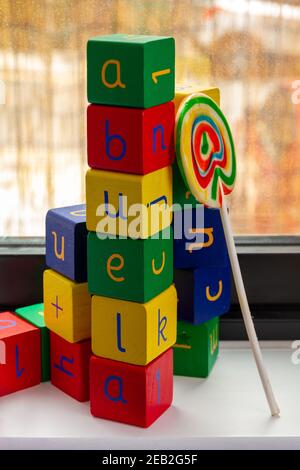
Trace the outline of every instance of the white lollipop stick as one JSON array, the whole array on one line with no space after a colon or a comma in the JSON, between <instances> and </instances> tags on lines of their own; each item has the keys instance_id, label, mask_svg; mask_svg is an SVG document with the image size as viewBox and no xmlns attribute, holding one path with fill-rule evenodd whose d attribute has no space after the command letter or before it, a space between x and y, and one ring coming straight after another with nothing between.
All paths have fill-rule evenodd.
<instances>
[{"instance_id":1,"label":"white lollipop stick","mask_svg":"<svg viewBox=\"0 0 300 470\"><path fill-rule=\"evenodd\" d=\"M241 272L236 250L233 235L230 218L229 218L227 206L223 191L222 185L220 185L222 193L222 205L220 211L231 264L233 275L244 322L257 367L272 416L280 415L280 410L275 398L268 376L266 369L264 365L261 351L254 326L246 294Z\"/></svg>"}]
</instances>

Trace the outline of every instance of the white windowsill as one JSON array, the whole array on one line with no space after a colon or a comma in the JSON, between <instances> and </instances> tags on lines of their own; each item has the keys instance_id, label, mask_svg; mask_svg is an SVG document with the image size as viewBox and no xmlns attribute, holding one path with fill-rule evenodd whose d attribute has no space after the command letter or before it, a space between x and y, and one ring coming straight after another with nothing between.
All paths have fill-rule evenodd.
<instances>
[{"instance_id":1,"label":"white windowsill","mask_svg":"<svg viewBox=\"0 0 300 470\"><path fill-rule=\"evenodd\" d=\"M93 418L89 413L89 403L81 404L63 394L48 383L0 398L0 449L177 449L239 449L252 448L300 449L300 366L293 365L291 359L292 350L290 343L262 343L263 353L273 386L282 412L280 418L271 418L251 353L246 343L222 343L219 359L210 377L206 380L179 377L175 377L174 405L155 423L148 430Z\"/></svg>"}]
</instances>

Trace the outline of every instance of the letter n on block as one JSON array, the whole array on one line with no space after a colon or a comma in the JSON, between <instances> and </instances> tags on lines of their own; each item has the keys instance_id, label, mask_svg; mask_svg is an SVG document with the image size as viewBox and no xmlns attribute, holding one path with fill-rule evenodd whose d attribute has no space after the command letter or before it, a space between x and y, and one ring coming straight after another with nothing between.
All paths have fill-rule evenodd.
<instances>
[{"instance_id":1,"label":"letter n on block","mask_svg":"<svg viewBox=\"0 0 300 470\"><path fill-rule=\"evenodd\" d=\"M92 356L90 366L90 380L91 386L90 390L91 408L91 413L96 417L112 420L143 427L148 427L171 405L173 397L173 353L172 348L168 350L145 367L133 365L103 358Z\"/></svg>"},{"instance_id":2,"label":"letter n on block","mask_svg":"<svg viewBox=\"0 0 300 470\"><path fill-rule=\"evenodd\" d=\"M40 339L40 330L10 312L2 312L0 315L0 350L1 354L0 363L0 396L14 392L39 384L41 380L41 362Z\"/></svg>"},{"instance_id":3,"label":"letter n on block","mask_svg":"<svg viewBox=\"0 0 300 470\"><path fill-rule=\"evenodd\" d=\"M85 205L78 205L53 209L49 210L46 217L46 262L47 266L62 274L72 280L79 282L85 282L87 279L87 271L86 266L87 262L86 247L87 241L86 218L86 210Z\"/></svg>"},{"instance_id":4,"label":"letter n on block","mask_svg":"<svg viewBox=\"0 0 300 470\"><path fill-rule=\"evenodd\" d=\"M52 384L70 396L81 402L88 401L89 399L89 362L91 355L91 344L90 340L87 340L76 343L70 343L52 332L50 333L51 349L51 380Z\"/></svg>"},{"instance_id":5,"label":"letter n on block","mask_svg":"<svg viewBox=\"0 0 300 470\"><path fill-rule=\"evenodd\" d=\"M144 175L172 164L174 157L174 129L175 115L173 102L169 102L159 106L143 109L89 105L87 112L88 154L88 163L91 168Z\"/></svg>"},{"instance_id":6,"label":"letter n on block","mask_svg":"<svg viewBox=\"0 0 300 470\"><path fill-rule=\"evenodd\" d=\"M95 355L107 358L138 365L146 365L173 345L176 341L177 299L176 290L173 285L145 304L97 296L92 296L92 350Z\"/></svg>"}]
</instances>

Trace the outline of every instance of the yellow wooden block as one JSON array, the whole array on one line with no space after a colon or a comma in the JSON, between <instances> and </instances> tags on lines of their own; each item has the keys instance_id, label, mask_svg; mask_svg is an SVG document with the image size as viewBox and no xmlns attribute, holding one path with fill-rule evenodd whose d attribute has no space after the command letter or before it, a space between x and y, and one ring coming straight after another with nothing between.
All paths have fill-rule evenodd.
<instances>
[{"instance_id":1,"label":"yellow wooden block","mask_svg":"<svg viewBox=\"0 0 300 470\"><path fill-rule=\"evenodd\" d=\"M166 167L143 176L98 170L88 170L86 176L86 191L87 229L91 231L131 237L132 238L147 238L169 226L172 221L172 167Z\"/></svg>"},{"instance_id":2,"label":"yellow wooden block","mask_svg":"<svg viewBox=\"0 0 300 470\"><path fill-rule=\"evenodd\" d=\"M175 107L175 112L176 114L179 107L179 106L183 99L184 99L189 95L193 93L202 93L207 95L215 101L218 106L220 106L220 92L219 88L214 87L205 89L195 85L181 85L183 86L177 85L176 88L174 101Z\"/></svg>"},{"instance_id":3,"label":"yellow wooden block","mask_svg":"<svg viewBox=\"0 0 300 470\"><path fill-rule=\"evenodd\" d=\"M50 269L44 272L44 317L46 325L49 329L71 343L77 342L91 337L91 298L88 292L87 283L76 283Z\"/></svg>"},{"instance_id":4,"label":"yellow wooden block","mask_svg":"<svg viewBox=\"0 0 300 470\"><path fill-rule=\"evenodd\" d=\"M95 355L136 365L146 365L176 343L177 315L177 292L173 285L145 304L97 296L92 296L92 350Z\"/></svg>"}]
</instances>

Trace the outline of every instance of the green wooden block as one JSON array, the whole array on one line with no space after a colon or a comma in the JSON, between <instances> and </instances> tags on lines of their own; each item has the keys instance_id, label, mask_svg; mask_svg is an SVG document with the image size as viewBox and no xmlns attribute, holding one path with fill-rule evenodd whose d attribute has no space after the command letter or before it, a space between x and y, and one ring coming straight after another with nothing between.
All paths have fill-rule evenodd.
<instances>
[{"instance_id":1,"label":"green wooden block","mask_svg":"<svg viewBox=\"0 0 300 470\"><path fill-rule=\"evenodd\" d=\"M219 349L219 318L217 317L209 321L200 325L195 325L182 321L177 321L177 341L173 348L174 350L174 375L179 375L204 378L208 377L213 367L218 355Z\"/></svg>"},{"instance_id":2,"label":"green wooden block","mask_svg":"<svg viewBox=\"0 0 300 470\"><path fill-rule=\"evenodd\" d=\"M96 233L90 232L88 236L88 284L89 292L93 294L143 303L147 302L169 287L173 281L173 235L171 226L158 234L158 238L140 239L136 240L128 238L111 238L99 239Z\"/></svg>"},{"instance_id":3,"label":"green wooden block","mask_svg":"<svg viewBox=\"0 0 300 470\"><path fill-rule=\"evenodd\" d=\"M172 167L173 171L173 199L174 211L184 209L184 205L188 204L190 209L195 207L199 204L190 191L186 185L182 177L176 160Z\"/></svg>"},{"instance_id":4,"label":"green wooden block","mask_svg":"<svg viewBox=\"0 0 300 470\"><path fill-rule=\"evenodd\" d=\"M43 303L42 303L16 309L15 313L33 325L40 329L41 337L41 363L42 367L41 374L41 381L44 382L50 380L50 348L49 331L45 324L44 317L44 307Z\"/></svg>"},{"instance_id":5,"label":"green wooden block","mask_svg":"<svg viewBox=\"0 0 300 470\"><path fill-rule=\"evenodd\" d=\"M171 37L136 35L116 34L90 38L87 44L87 69L88 101L91 103L133 107L148 108L173 100L175 92L175 39Z\"/></svg>"}]
</instances>

